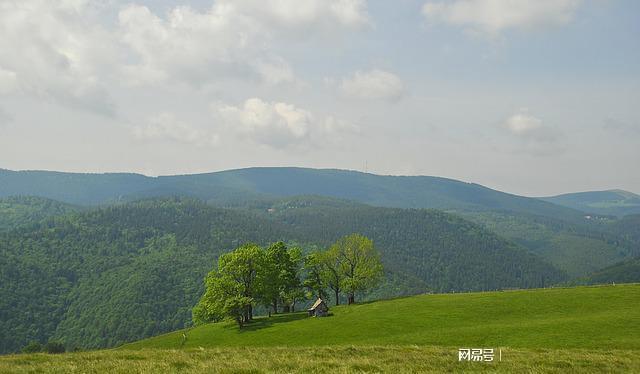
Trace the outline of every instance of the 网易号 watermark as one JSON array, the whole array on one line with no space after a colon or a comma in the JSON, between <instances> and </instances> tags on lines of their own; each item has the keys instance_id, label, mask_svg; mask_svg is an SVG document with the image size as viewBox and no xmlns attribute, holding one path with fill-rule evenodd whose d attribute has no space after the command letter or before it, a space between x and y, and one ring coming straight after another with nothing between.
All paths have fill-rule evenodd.
<instances>
[{"instance_id":1,"label":"\u7f51\u6613\u53f7 watermark","mask_svg":"<svg viewBox=\"0 0 640 374\"><path fill-rule=\"evenodd\" d=\"M502 361L502 353L501 349L487 348L460 348L458 351L458 361L488 362L498 361Z\"/></svg>"}]
</instances>

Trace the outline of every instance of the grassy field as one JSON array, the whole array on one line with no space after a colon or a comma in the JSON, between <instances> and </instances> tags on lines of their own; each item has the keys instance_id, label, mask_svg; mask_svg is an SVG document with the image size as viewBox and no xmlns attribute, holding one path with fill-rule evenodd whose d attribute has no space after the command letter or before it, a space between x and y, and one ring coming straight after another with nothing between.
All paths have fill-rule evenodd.
<instances>
[{"instance_id":1,"label":"grassy field","mask_svg":"<svg viewBox=\"0 0 640 374\"><path fill-rule=\"evenodd\" d=\"M137 351L119 350L72 353L61 355L31 354L0 357L0 373L184 373L260 373L264 372L285 373L372 373L385 372L408 373L478 372L527 373L640 373L640 363L636 350L553 350L503 349L502 361L486 362L457 362L457 349L437 347L397 346L342 346L336 347L223 348L172 350L146 349Z\"/></svg>"},{"instance_id":2,"label":"grassy field","mask_svg":"<svg viewBox=\"0 0 640 374\"><path fill-rule=\"evenodd\" d=\"M333 315L326 318L309 318L299 313L257 319L254 323L241 330L231 323L212 324L168 334L126 345L117 349L56 355L37 354L0 356L0 373L49 372L85 372L90 373L121 372L390 372L494 371L499 372L588 372L640 372L640 284L628 285L546 289L462 294L428 295L331 308ZM457 362L457 350L461 347L501 349L503 361L488 362Z\"/></svg>"},{"instance_id":3,"label":"grassy field","mask_svg":"<svg viewBox=\"0 0 640 374\"><path fill-rule=\"evenodd\" d=\"M536 348L635 349L640 349L640 285L617 285L612 286L543 289L479 293L426 295L348 306L332 307L331 312L335 315L325 318L309 318L303 313L281 315L260 319L241 330L232 323L211 324L168 334L126 345L124 349L161 348L174 349L178 348L253 347L339 345L408 345L456 347L465 346Z\"/></svg>"}]
</instances>

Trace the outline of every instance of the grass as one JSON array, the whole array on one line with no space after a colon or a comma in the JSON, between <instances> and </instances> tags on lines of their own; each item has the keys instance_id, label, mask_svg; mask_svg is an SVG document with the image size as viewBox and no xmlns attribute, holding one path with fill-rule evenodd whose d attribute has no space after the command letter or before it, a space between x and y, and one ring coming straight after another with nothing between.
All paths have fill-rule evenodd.
<instances>
[{"instance_id":1,"label":"grass","mask_svg":"<svg viewBox=\"0 0 640 374\"><path fill-rule=\"evenodd\" d=\"M168 349L186 348L251 347L284 347L346 345L368 346L375 345L407 345L459 347L464 346L510 347L523 348L640 349L640 285L617 285L611 286L544 289L498 292L428 295L331 308L332 316L325 318L307 318L304 313L282 315L257 319L254 323L240 330L232 323L211 324L180 331L125 345L123 349L163 348ZM184 342L183 333L188 337Z\"/></svg>"},{"instance_id":2,"label":"grass","mask_svg":"<svg viewBox=\"0 0 640 374\"><path fill-rule=\"evenodd\" d=\"M460 294L428 295L331 308L333 316L325 318L307 318L303 312L262 318L241 330L231 323L212 324L168 334L126 345L117 349L56 355L36 354L0 356L0 373L33 373L38 372L81 373L231 372L235 373L294 372L348 373L353 372L502 372L561 373L640 372L640 362L637 358L640 347L640 284L529 290ZM457 362L457 350L461 347L502 349L502 362Z\"/></svg>"},{"instance_id":3,"label":"grass","mask_svg":"<svg viewBox=\"0 0 640 374\"><path fill-rule=\"evenodd\" d=\"M0 356L0 373L33 373L37 372L58 373L201 373L209 372L222 373L260 373L264 372L285 373L362 373L366 372L427 373L487 371L495 372L564 373L640 372L640 362L637 358L637 351L627 350L604 351L600 350L555 350L503 349L502 362L458 362L456 348L406 346L343 346L311 348L306 347L238 348L223 348L176 350L145 349L137 351L115 350L50 355L42 354Z\"/></svg>"}]
</instances>

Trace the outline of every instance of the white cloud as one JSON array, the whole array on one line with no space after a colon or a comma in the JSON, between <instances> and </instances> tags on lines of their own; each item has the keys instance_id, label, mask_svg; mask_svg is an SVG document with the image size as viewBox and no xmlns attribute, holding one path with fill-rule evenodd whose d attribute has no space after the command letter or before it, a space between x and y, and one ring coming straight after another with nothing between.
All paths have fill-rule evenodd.
<instances>
[{"instance_id":1,"label":"white cloud","mask_svg":"<svg viewBox=\"0 0 640 374\"><path fill-rule=\"evenodd\" d=\"M263 144L276 148L282 148L317 141L327 140L324 137L337 136L342 132L355 130L355 126L344 120L329 116L322 118L315 116L309 111L288 103L278 102L267 102L257 98L250 98L241 106L228 105L217 103L213 104L212 108L216 117L221 120L224 125L241 137L250 139L259 144Z\"/></svg>"},{"instance_id":2,"label":"white cloud","mask_svg":"<svg viewBox=\"0 0 640 374\"><path fill-rule=\"evenodd\" d=\"M496 35L507 29L530 28L567 24L572 18L575 11L580 4L582 0L456 0L445 2L440 1L436 2L430 1L424 4L422 11L427 20L439 21L467 28L473 31L480 32L491 35Z\"/></svg>"},{"instance_id":3,"label":"white cloud","mask_svg":"<svg viewBox=\"0 0 640 374\"><path fill-rule=\"evenodd\" d=\"M520 151L537 154L551 154L556 153L562 150L562 146L559 141L561 137L561 133L552 127L547 125L540 119L530 114L526 108L521 110L507 118L502 125L514 139L519 141L518 146Z\"/></svg>"},{"instance_id":4,"label":"white cloud","mask_svg":"<svg viewBox=\"0 0 640 374\"><path fill-rule=\"evenodd\" d=\"M216 146L219 142L219 136L215 133L211 131L197 129L193 126L179 120L172 113L162 113L155 116L151 117L146 125L133 127L133 133L138 139L147 140L167 140L202 147L209 147Z\"/></svg>"},{"instance_id":5,"label":"white cloud","mask_svg":"<svg viewBox=\"0 0 640 374\"><path fill-rule=\"evenodd\" d=\"M268 23L273 27L288 29L297 29L298 31L309 32L309 30L319 30L326 31L337 26L351 28L356 28L370 24L370 20L365 0L232 0L225 0L224 3L235 5L240 13L247 15L259 21Z\"/></svg>"},{"instance_id":6,"label":"white cloud","mask_svg":"<svg viewBox=\"0 0 640 374\"><path fill-rule=\"evenodd\" d=\"M269 84L291 83L295 81L293 70L285 60L272 51L273 40L286 36L294 36L343 28L353 28L365 23L368 18L365 3L359 0L261 0L220 0L215 2L209 10L200 12L187 6L176 7L164 17L158 16L145 6L130 5L121 10L118 16L122 40L133 52L136 61L125 68L131 77L138 77L143 81L159 81L171 78L178 78L196 84L214 81L216 76L225 75L245 76L252 75Z\"/></svg>"},{"instance_id":7,"label":"white cloud","mask_svg":"<svg viewBox=\"0 0 640 374\"><path fill-rule=\"evenodd\" d=\"M342 92L346 95L352 97L366 99L379 99L395 101L401 98L405 90L404 84L398 76L390 72L376 69L364 72L358 70L352 77L343 79L340 86Z\"/></svg>"},{"instance_id":8,"label":"white cloud","mask_svg":"<svg viewBox=\"0 0 640 374\"><path fill-rule=\"evenodd\" d=\"M27 0L23 1L0 1L0 51L0 93L22 93L57 102L61 104L113 116L115 108L101 81L108 70L112 69L113 47L109 33L100 27L90 15L91 9L86 1L76 0L57 1L39 0Z\"/></svg>"}]
</instances>

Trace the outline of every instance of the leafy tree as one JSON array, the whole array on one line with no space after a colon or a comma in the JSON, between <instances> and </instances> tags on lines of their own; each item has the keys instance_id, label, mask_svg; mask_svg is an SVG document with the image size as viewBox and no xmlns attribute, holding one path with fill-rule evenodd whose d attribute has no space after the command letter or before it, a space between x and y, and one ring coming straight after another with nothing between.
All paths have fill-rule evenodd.
<instances>
[{"instance_id":1,"label":"leafy tree","mask_svg":"<svg viewBox=\"0 0 640 374\"><path fill-rule=\"evenodd\" d=\"M340 305L340 294L342 290L344 282L344 278L339 250L337 246L332 246L327 251L318 253L321 266L321 273L322 283L327 285L334 293L335 297L335 304Z\"/></svg>"},{"instance_id":2,"label":"leafy tree","mask_svg":"<svg viewBox=\"0 0 640 374\"><path fill-rule=\"evenodd\" d=\"M21 352L24 353L34 353L41 352L43 348L41 344L36 341L32 341L24 347L22 348Z\"/></svg>"},{"instance_id":3,"label":"leafy tree","mask_svg":"<svg viewBox=\"0 0 640 374\"><path fill-rule=\"evenodd\" d=\"M334 244L330 250L331 256L336 256L339 263L343 286L348 295L348 304L355 303L355 293L364 291L370 289L379 283L383 275L383 269L379 254L375 249L371 240L364 236L359 234L353 234L340 239Z\"/></svg>"},{"instance_id":4,"label":"leafy tree","mask_svg":"<svg viewBox=\"0 0 640 374\"><path fill-rule=\"evenodd\" d=\"M322 260L323 254L318 251L314 251L305 256L303 269L305 273L305 279L302 285L315 297L325 299L327 296L326 288L328 287L323 276L323 272L324 270Z\"/></svg>"},{"instance_id":5,"label":"leafy tree","mask_svg":"<svg viewBox=\"0 0 640 374\"><path fill-rule=\"evenodd\" d=\"M248 244L238 248L232 252L223 255L219 258L217 270L212 270L207 276L205 293L194 310L194 321L197 323L218 321L225 317L229 317L235 320L241 327L246 323L253 319L253 304L257 297L258 285L258 272L264 261L264 252L261 247L253 244Z\"/></svg>"},{"instance_id":6,"label":"leafy tree","mask_svg":"<svg viewBox=\"0 0 640 374\"><path fill-rule=\"evenodd\" d=\"M65 347L63 343L59 341L50 341L43 347L43 351L50 354L55 354L64 353L65 351Z\"/></svg>"},{"instance_id":7,"label":"leafy tree","mask_svg":"<svg viewBox=\"0 0 640 374\"><path fill-rule=\"evenodd\" d=\"M305 295L300 278L301 265L303 261L302 249L295 247L290 249L289 248L287 265L284 272L281 273L282 285L281 294L281 298L283 302L285 312L289 311L291 312L295 311L296 302L305 298Z\"/></svg>"}]
</instances>

